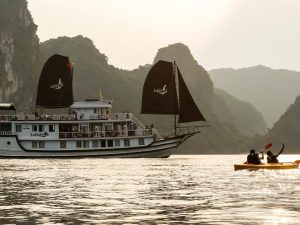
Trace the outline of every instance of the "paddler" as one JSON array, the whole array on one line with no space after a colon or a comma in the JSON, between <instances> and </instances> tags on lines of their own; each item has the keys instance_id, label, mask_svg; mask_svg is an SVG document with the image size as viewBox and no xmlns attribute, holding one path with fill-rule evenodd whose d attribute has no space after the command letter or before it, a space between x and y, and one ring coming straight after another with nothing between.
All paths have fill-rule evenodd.
<instances>
[{"instance_id":1,"label":"paddler","mask_svg":"<svg viewBox=\"0 0 300 225\"><path fill-rule=\"evenodd\" d=\"M250 153L247 157L247 164L253 164L257 165L262 163L261 162L260 159L264 159L264 154L263 152L259 152L263 155L260 157L259 156L255 151L256 150L252 149L251 148Z\"/></svg>"},{"instance_id":2,"label":"paddler","mask_svg":"<svg viewBox=\"0 0 300 225\"><path fill-rule=\"evenodd\" d=\"M282 147L279 153L275 154L274 154L270 151L267 152L268 157L267 158L267 163L279 163L278 159L277 159L279 155L283 152L284 148L285 147L283 143L282 142Z\"/></svg>"}]
</instances>

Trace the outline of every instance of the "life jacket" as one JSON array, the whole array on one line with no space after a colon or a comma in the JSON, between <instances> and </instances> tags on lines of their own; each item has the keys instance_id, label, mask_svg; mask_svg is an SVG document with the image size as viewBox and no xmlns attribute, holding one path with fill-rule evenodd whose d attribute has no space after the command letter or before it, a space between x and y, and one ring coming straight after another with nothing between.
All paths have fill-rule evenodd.
<instances>
[{"instance_id":1,"label":"life jacket","mask_svg":"<svg viewBox=\"0 0 300 225\"><path fill-rule=\"evenodd\" d=\"M261 164L261 162L259 158L258 154L254 153L256 154L249 154L247 157L247 163L250 164Z\"/></svg>"},{"instance_id":2,"label":"life jacket","mask_svg":"<svg viewBox=\"0 0 300 225\"><path fill-rule=\"evenodd\" d=\"M267 163L279 163L279 162L276 155L271 155L273 156L268 156L267 159Z\"/></svg>"}]
</instances>

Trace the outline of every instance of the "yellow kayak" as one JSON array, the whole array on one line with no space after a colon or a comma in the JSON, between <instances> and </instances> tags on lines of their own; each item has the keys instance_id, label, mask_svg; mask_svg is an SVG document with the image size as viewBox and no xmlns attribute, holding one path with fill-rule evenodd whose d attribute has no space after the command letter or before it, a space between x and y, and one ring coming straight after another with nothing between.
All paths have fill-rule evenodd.
<instances>
[{"instance_id":1,"label":"yellow kayak","mask_svg":"<svg viewBox=\"0 0 300 225\"><path fill-rule=\"evenodd\" d=\"M248 169L252 170L257 169L296 169L300 166L299 165L298 163L274 163L270 164L261 164L257 165L253 164L234 164L234 168L235 170Z\"/></svg>"}]
</instances>

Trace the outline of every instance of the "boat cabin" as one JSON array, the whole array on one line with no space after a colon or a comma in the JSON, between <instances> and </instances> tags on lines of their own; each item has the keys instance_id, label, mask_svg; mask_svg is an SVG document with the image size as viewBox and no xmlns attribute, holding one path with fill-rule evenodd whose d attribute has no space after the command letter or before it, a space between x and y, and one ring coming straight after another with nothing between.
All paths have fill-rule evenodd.
<instances>
[{"instance_id":1,"label":"boat cabin","mask_svg":"<svg viewBox=\"0 0 300 225\"><path fill-rule=\"evenodd\" d=\"M88 99L83 102L74 102L70 107L72 115L73 113L77 119L109 119L110 117L112 105L112 100L101 101L97 100L93 100Z\"/></svg>"},{"instance_id":2,"label":"boat cabin","mask_svg":"<svg viewBox=\"0 0 300 225\"><path fill-rule=\"evenodd\" d=\"M130 113L112 113L112 100L87 100L80 102L74 102L69 108L69 114L57 115L22 115L24 114L16 115L16 110L13 104L0 104L0 133L6 135L12 135L16 134L23 147L27 149L51 149L55 150L64 149L73 149L116 148L137 147L150 144L153 140L153 129L145 129L143 125Z\"/></svg>"}]
</instances>

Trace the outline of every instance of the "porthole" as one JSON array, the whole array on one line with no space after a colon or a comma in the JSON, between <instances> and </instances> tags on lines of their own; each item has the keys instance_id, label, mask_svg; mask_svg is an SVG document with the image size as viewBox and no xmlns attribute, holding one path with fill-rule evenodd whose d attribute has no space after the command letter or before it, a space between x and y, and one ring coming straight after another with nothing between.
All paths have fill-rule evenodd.
<instances>
[{"instance_id":1,"label":"porthole","mask_svg":"<svg viewBox=\"0 0 300 225\"><path fill-rule=\"evenodd\" d=\"M10 145L12 143L9 141L7 141L7 145Z\"/></svg>"}]
</instances>

